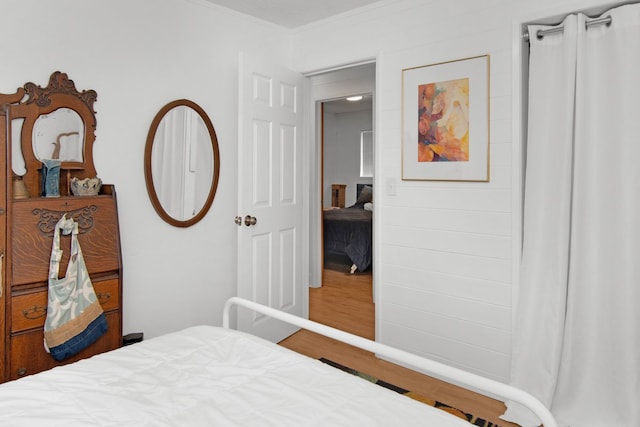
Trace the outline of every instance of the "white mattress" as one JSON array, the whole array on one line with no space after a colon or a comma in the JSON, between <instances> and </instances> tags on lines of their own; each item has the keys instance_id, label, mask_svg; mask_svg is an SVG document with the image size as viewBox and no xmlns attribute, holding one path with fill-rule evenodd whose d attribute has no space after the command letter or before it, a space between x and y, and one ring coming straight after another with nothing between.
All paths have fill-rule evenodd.
<instances>
[{"instance_id":1,"label":"white mattress","mask_svg":"<svg viewBox=\"0 0 640 427\"><path fill-rule=\"evenodd\" d=\"M207 326L198 326L132 345L69 365L0 385L0 426L9 426L166 426L397 426L470 427L468 423L447 413L271 343L240 332Z\"/></svg>"}]
</instances>

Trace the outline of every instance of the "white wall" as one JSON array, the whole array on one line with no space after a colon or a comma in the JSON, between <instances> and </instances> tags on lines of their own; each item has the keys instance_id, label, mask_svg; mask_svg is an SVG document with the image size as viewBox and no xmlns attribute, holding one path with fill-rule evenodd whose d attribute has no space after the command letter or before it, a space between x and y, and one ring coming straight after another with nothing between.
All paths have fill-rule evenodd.
<instances>
[{"instance_id":1,"label":"white wall","mask_svg":"<svg viewBox=\"0 0 640 427\"><path fill-rule=\"evenodd\" d=\"M331 184L347 184L345 191L345 206L352 206L356 200L357 183L372 184L372 178L360 178L360 159L361 131L372 130L372 110L367 110L341 113L329 113L325 111L324 128L324 172L323 195L324 207L330 207L332 202Z\"/></svg>"},{"instance_id":2,"label":"white wall","mask_svg":"<svg viewBox=\"0 0 640 427\"><path fill-rule=\"evenodd\" d=\"M376 133L375 273L379 340L504 380L509 377L512 295L517 289L517 257L519 241L520 151L518 24L615 2L600 0L384 0L372 6L293 31L286 31L196 0L3 0L0 13L3 41L0 45L0 92L9 93L29 80L45 86L52 71L66 71L80 89L97 90L97 137L94 154L97 169L104 182L117 185L124 266L124 332L143 331L148 337L197 323L219 324L223 301L235 293L236 270L236 231L233 219L236 214L237 52L268 53L271 59L305 72L377 56L375 129ZM400 157L401 69L484 54L491 54L491 181L487 183L401 182ZM221 168L219 190L210 212L201 223L187 229L174 228L161 221L152 208L145 189L143 169L144 141L153 116L165 103L178 98L188 98L200 104L211 117L220 142ZM390 179L397 184L394 197L382 190ZM287 56L293 43L294 57Z\"/></svg>"},{"instance_id":3,"label":"white wall","mask_svg":"<svg viewBox=\"0 0 640 427\"><path fill-rule=\"evenodd\" d=\"M0 26L4 34L0 49L0 92L11 93L28 81L46 87L51 72L58 70L66 72L79 89L97 90L97 128L94 155L97 171L105 183L116 184L124 269L124 333L142 331L149 337L198 323L221 324L222 303L235 293L236 275L236 243L236 185L238 84L238 52L243 51L254 53L269 52L274 61L287 64L290 42L284 30L228 11L198 0L64 0L48 1L26 0L3 0L0 10ZM144 146L150 124L157 111L168 102L180 98L187 98L199 104L212 119L220 145L221 168L218 191L210 212L199 224L189 228L175 228L163 222L153 210L146 191L143 169Z\"/></svg>"},{"instance_id":4,"label":"white wall","mask_svg":"<svg viewBox=\"0 0 640 427\"><path fill-rule=\"evenodd\" d=\"M519 24L614 2L579 0L490 0L390 0L295 30L294 61L300 71L321 69L377 56L376 148L374 262L377 298L377 336L380 341L415 352L504 381L509 380L513 295L517 290L518 252L520 241L520 182L521 178L520 99ZM485 54L490 55L490 158L491 178L489 183L401 181L401 94L403 69ZM389 195L384 189L389 180L396 183L396 195Z\"/></svg>"}]
</instances>

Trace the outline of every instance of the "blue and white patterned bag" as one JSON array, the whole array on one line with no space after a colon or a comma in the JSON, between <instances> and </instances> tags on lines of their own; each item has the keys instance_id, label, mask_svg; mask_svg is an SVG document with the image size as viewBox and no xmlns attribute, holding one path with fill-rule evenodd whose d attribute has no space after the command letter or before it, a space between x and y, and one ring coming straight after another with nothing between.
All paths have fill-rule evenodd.
<instances>
[{"instance_id":1,"label":"blue and white patterned bag","mask_svg":"<svg viewBox=\"0 0 640 427\"><path fill-rule=\"evenodd\" d=\"M45 349L57 360L63 360L76 354L100 338L107 330L107 321L92 285L85 263L78 239L78 224L72 218L68 219L64 215L58 222L55 229L49 269L48 290L48 306L44 329ZM60 231L65 235L71 234L71 253L65 277L58 278L59 267L63 252L60 246Z\"/></svg>"}]
</instances>

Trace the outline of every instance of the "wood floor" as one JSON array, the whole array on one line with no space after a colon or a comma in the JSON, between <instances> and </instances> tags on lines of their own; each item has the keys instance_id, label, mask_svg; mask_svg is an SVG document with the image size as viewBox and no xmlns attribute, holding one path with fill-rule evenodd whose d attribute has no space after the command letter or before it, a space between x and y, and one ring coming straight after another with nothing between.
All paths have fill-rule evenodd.
<instances>
[{"instance_id":1,"label":"wood floor","mask_svg":"<svg viewBox=\"0 0 640 427\"><path fill-rule=\"evenodd\" d=\"M373 354L333 340L308 331L302 330L282 341L281 345L314 358L324 357L432 399L439 401L497 424L502 427L517 427L517 425L500 420L497 416L504 412L504 403L468 391L377 358ZM359 274L351 275L346 271L324 270L323 284L322 288L310 288L310 319L370 339L374 339L374 305L372 301L371 274Z\"/></svg>"}]
</instances>

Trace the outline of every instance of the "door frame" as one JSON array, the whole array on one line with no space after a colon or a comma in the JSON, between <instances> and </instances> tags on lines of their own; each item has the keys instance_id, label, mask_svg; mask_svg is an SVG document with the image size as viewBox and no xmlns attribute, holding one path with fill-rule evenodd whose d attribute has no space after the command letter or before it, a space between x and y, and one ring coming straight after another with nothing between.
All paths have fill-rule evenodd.
<instances>
[{"instance_id":1,"label":"door frame","mask_svg":"<svg viewBox=\"0 0 640 427\"><path fill-rule=\"evenodd\" d=\"M321 131L322 111L321 106L322 102L350 95L359 92L372 94L372 100L374 140L374 171L378 171L377 164L378 155L377 130L377 99L376 92L378 88L379 57L371 57L335 66L301 73L308 80L307 127L309 146L308 173L309 191L308 210L309 240L309 261L308 270L310 287L320 287L322 283L322 230L321 213L323 173L322 162L323 151ZM374 73L373 84L364 90L361 85L353 84L339 88L329 88L322 90L314 90L313 78L320 75L342 71L370 64L374 65ZM376 261L374 256L372 267L372 274L374 303L378 294L376 276ZM376 242L376 220L374 215L373 249L375 254ZM376 191L376 184L377 178L374 172L374 198Z\"/></svg>"}]
</instances>

